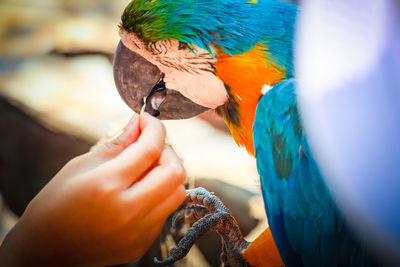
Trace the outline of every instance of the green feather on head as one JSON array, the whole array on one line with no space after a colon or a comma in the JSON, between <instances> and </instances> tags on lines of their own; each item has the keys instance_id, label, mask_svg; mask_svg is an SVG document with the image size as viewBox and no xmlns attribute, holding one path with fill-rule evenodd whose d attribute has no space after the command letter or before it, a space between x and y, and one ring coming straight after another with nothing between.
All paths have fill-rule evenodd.
<instances>
[{"instance_id":1,"label":"green feather on head","mask_svg":"<svg viewBox=\"0 0 400 267\"><path fill-rule=\"evenodd\" d=\"M133 0L124 10L121 20L121 27L129 33L134 33L146 43L160 41L158 40L174 39L178 40L182 39L182 34L180 34L179 24L171 25L169 22L171 14L174 14L174 10L176 6L173 1L169 1L166 3L162 1Z\"/></svg>"}]
</instances>

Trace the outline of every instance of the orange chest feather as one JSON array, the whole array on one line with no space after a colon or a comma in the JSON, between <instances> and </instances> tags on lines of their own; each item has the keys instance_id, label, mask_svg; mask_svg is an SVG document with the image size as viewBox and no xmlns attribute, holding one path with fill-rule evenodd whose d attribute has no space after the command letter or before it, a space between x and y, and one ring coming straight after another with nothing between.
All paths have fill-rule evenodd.
<instances>
[{"instance_id":1,"label":"orange chest feather","mask_svg":"<svg viewBox=\"0 0 400 267\"><path fill-rule=\"evenodd\" d=\"M244 146L250 154L254 155L253 134L252 127L255 115L256 107L262 94L261 90L266 85L272 86L284 79L285 75L282 69L268 61L268 54L266 47L262 45L256 45L253 49L243 54L238 54L233 56L223 53L217 54L216 71L216 75L227 85L229 92L229 105L236 109L235 116L239 116L236 121L228 114L223 116L231 132L234 139L239 146Z\"/></svg>"}]
</instances>

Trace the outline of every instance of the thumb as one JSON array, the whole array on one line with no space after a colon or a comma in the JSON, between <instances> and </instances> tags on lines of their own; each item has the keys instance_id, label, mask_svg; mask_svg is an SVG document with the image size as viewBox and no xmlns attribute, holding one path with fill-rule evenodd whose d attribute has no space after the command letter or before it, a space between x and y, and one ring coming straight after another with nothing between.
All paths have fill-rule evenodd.
<instances>
[{"instance_id":1,"label":"thumb","mask_svg":"<svg viewBox=\"0 0 400 267\"><path fill-rule=\"evenodd\" d=\"M124 149L137 140L140 134L139 123L139 116L136 114L134 114L120 135L109 140L101 144L97 145L92 149L92 153L97 154L96 156L110 158L114 157L121 153Z\"/></svg>"}]
</instances>

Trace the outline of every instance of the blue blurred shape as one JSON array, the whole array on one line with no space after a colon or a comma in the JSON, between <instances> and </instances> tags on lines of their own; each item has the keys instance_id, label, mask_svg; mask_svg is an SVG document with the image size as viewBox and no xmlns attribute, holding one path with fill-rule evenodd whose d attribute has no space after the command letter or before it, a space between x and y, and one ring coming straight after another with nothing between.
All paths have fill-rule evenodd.
<instances>
[{"instance_id":1,"label":"blue blurred shape","mask_svg":"<svg viewBox=\"0 0 400 267\"><path fill-rule=\"evenodd\" d=\"M374 238L377 249L387 257L400 259L400 27L400 0L303 0L297 38L297 56L296 69L299 80L299 101L307 134L328 184L340 207L348 213L348 218L356 230L363 234L367 232Z\"/></svg>"}]
</instances>

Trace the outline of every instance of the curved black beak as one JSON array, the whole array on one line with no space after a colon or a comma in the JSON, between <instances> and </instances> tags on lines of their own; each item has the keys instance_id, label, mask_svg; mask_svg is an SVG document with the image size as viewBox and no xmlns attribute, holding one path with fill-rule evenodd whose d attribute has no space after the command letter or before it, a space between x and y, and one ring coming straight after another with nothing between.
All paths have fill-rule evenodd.
<instances>
[{"instance_id":1,"label":"curved black beak","mask_svg":"<svg viewBox=\"0 0 400 267\"><path fill-rule=\"evenodd\" d=\"M146 104L144 110L152 115L162 119L183 119L195 116L209 109L193 102L175 90L170 90L166 88L163 79L164 75L161 72L158 67L154 65L138 54L130 50L120 42L117 48L114 60L114 77L115 83L121 97L129 107L138 113L142 110L144 104Z\"/></svg>"}]
</instances>

